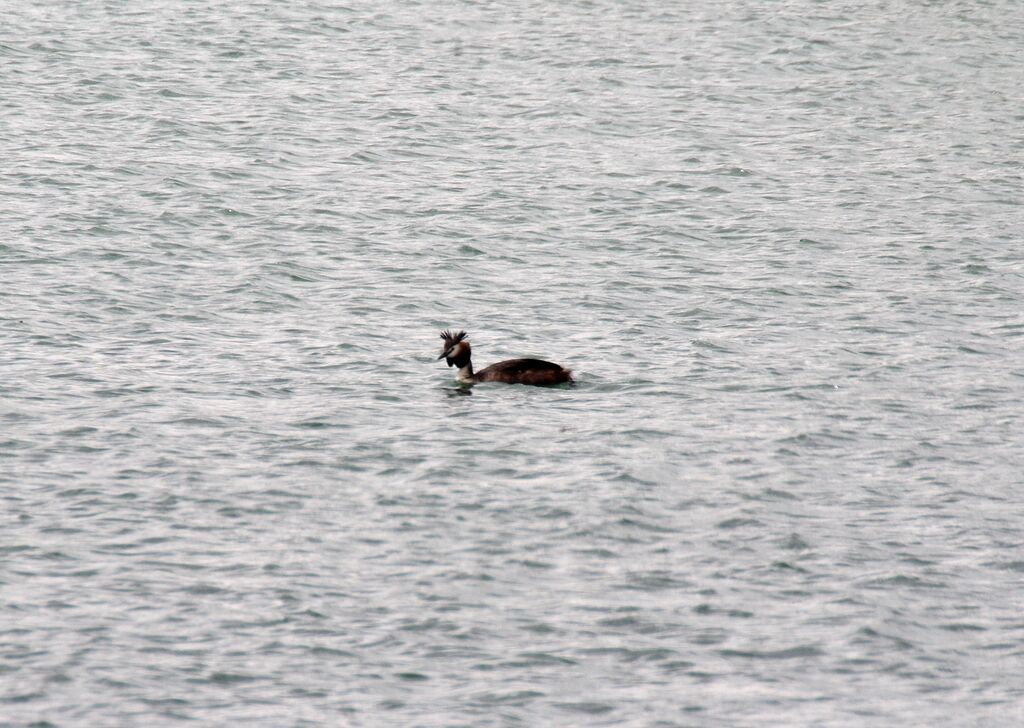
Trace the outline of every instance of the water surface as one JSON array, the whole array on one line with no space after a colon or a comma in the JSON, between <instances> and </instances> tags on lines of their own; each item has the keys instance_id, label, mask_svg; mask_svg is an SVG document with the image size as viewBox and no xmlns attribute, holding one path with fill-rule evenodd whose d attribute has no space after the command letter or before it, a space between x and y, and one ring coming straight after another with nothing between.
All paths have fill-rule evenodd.
<instances>
[{"instance_id":1,"label":"water surface","mask_svg":"<svg viewBox=\"0 0 1024 728\"><path fill-rule=\"evenodd\" d=\"M1024 716L1022 429L1024 301L1021 67L1024 33L1016 3L522 2L129 4L93 1L7 8L0 38L0 193L0 513L0 721L5 725L487 726L1018 725ZM577 371L574 388L458 387L437 356L441 328L468 329L478 366L516 355L548 357Z\"/></svg>"}]
</instances>

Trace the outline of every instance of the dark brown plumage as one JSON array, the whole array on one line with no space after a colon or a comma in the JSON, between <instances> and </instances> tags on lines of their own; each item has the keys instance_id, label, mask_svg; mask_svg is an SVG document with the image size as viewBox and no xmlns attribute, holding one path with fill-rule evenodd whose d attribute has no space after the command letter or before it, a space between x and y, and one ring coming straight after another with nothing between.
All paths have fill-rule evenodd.
<instances>
[{"instance_id":1,"label":"dark brown plumage","mask_svg":"<svg viewBox=\"0 0 1024 728\"><path fill-rule=\"evenodd\" d=\"M455 333L446 330L440 335L444 342L439 359L444 358L449 367L455 366L459 370L457 376L458 381L468 384L483 382L498 382L523 384L541 386L559 384L572 381L571 371L557 364L547 361L529 358L506 360L489 366L475 374L471 362L471 347L465 331Z\"/></svg>"},{"instance_id":2,"label":"dark brown plumage","mask_svg":"<svg viewBox=\"0 0 1024 728\"><path fill-rule=\"evenodd\" d=\"M489 366L473 376L476 381L490 381L539 385L546 385L563 383L571 380L571 372L557 364L539 359L525 358L502 361Z\"/></svg>"}]
</instances>

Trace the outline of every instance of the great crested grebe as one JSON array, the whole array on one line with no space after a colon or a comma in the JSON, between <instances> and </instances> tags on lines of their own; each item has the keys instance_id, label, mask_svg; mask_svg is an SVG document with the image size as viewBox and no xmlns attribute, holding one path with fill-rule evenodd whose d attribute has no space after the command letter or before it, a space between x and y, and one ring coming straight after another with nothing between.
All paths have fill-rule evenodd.
<instances>
[{"instance_id":1,"label":"great crested grebe","mask_svg":"<svg viewBox=\"0 0 1024 728\"><path fill-rule=\"evenodd\" d=\"M446 330L440 335L444 343L439 359L445 359L449 367L455 366L459 369L456 378L460 383L470 384L484 382L497 382L536 385L554 385L572 381L571 371L557 364L543 360L527 358L506 360L487 367L478 373L474 373L471 361L471 348L465 330L455 333Z\"/></svg>"}]
</instances>

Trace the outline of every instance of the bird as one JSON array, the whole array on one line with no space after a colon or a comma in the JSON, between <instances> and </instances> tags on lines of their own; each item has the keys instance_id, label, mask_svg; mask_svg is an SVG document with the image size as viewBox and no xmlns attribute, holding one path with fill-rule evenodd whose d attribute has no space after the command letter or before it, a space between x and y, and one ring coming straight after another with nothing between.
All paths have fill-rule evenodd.
<instances>
[{"instance_id":1,"label":"bird","mask_svg":"<svg viewBox=\"0 0 1024 728\"><path fill-rule=\"evenodd\" d=\"M458 368L456 380L463 384L474 384L484 382L496 382L542 386L560 384L573 381L571 370L552 362L532 358L510 359L493 364L474 374L471 359L471 347L465 331L454 332L446 330L439 334L444 343L438 360L445 359L449 367L454 366Z\"/></svg>"}]
</instances>

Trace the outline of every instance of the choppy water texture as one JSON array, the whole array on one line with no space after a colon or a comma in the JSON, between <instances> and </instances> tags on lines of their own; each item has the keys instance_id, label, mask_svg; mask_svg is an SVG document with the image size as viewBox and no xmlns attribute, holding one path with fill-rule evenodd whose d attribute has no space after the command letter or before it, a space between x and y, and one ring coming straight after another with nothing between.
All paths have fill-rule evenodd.
<instances>
[{"instance_id":1,"label":"choppy water texture","mask_svg":"<svg viewBox=\"0 0 1024 728\"><path fill-rule=\"evenodd\" d=\"M136 3L91 1L6 4L0 36L0 282L0 723L6 725L487 726L1019 725L1024 717L1024 608L1022 156L1024 152L1024 22L1019 2L627 2ZM436 355L443 327L469 329L479 366L509 356L544 356L577 370L575 388L487 385L461 391Z\"/></svg>"}]
</instances>

